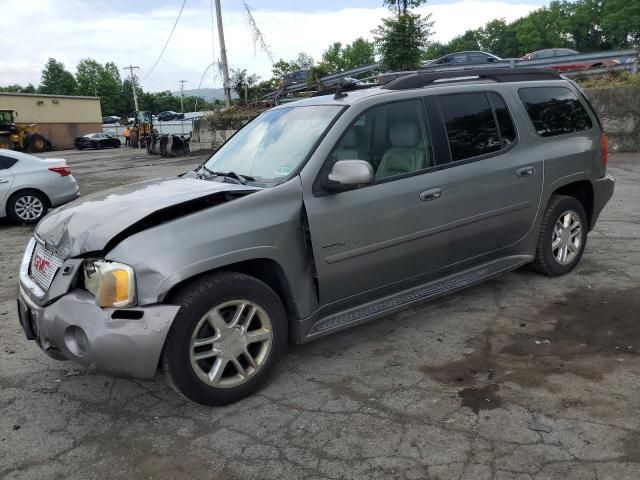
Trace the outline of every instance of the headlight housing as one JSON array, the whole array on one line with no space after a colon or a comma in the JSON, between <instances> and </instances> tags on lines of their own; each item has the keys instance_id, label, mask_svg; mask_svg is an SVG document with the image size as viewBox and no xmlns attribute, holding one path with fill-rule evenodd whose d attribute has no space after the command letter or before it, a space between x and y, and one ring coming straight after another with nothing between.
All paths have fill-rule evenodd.
<instances>
[{"instance_id":1,"label":"headlight housing","mask_svg":"<svg viewBox=\"0 0 640 480\"><path fill-rule=\"evenodd\" d=\"M84 280L85 288L95 296L97 305L101 307L125 307L134 306L136 299L135 275L132 267L121 263L95 259L89 259L84 262Z\"/></svg>"}]
</instances>

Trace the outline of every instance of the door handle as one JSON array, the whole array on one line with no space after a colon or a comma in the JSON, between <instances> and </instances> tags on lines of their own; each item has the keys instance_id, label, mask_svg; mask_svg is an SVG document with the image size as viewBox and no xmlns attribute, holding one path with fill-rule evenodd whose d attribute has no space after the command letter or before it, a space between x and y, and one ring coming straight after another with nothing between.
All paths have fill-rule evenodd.
<instances>
[{"instance_id":1,"label":"door handle","mask_svg":"<svg viewBox=\"0 0 640 480\"><path fill-rule=\"evenodd\" d=\"M424 191L419 194L419 197L421 201L429 201L439 199L442 195L442 190L439 188L433 188Z\"/></svg>"},{"instance_id":2,"label":"door handle","mask_svg":"<svg viewBox=\"0 0 640 480\"><path fill-rule=\"evenodd\" d=\"M516 173L520 177L525 177L533 175L535 171L534 167L532 166L524 166L526 167L519 168Z\"/></svg>"},{"instance_id":3,"label":"door handle","mask_svg":"<svg viewBox=\"0 0 640 480\"><path fill-rule=\"evenodd\" d=\"M9 183L9 180L0 180L0 184Z\"/></svg>"}]
</instances>

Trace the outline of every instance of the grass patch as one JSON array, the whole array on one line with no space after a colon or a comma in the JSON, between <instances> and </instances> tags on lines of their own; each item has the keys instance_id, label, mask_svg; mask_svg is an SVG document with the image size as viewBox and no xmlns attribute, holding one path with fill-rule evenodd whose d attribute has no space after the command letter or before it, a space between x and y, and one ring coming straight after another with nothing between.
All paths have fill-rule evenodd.
<instances>
[{"instance_id":1,"label":"grass patch","mask_svg":"<svg viewBox=\"0 0 640 480\"><path fill-rule=\"evenodd\" d=\"M583 88L603 88L626 87L633 87L640 88L640 74L634 75L630 72L626 71L620 72L613 72L600 75L582 75L574 78Z\"/></svg>"}]
</instances>

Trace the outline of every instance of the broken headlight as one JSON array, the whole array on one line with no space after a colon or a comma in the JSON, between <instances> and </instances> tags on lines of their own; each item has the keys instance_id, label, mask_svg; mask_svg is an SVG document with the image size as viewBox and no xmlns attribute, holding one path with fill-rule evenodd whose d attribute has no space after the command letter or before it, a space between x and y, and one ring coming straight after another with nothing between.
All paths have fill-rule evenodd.
<instances>
[{"instance_id":1,"label":"broken headlight","mask_svg":"<svg viewBox=\"0 0 640 480\"><path fill-rule=\"evenodd\" d=\"M136 289L135 288L135 277L133 268L127 265L115 262L93 259L87 259L84 264L84 282L85 288L95 296L96 302L100 307L128 307L135 304Z\"/></svg>"}]
</instances>

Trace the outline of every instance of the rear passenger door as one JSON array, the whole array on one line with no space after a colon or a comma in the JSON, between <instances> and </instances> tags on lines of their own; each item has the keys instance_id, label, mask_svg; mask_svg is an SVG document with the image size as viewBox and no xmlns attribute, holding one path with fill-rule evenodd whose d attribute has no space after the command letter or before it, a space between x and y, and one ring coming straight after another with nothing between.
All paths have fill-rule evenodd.
<instances>
[{"instance_id":1,"label":"rear passenger door","mask_svg":"<svg viewBox=\"0 0 640 480\"><path fill-rule=\"evenodd\" d=\"M506 101L499 93L491 91L439 95L437 100L446 131L451 159L448 194L453 224L452 241L454 262L461 262L512 245L526 235L535 221L542 187L543 171L542 159L530 145L527 137L520 138Z\"/></svg>"}]
</instances>

